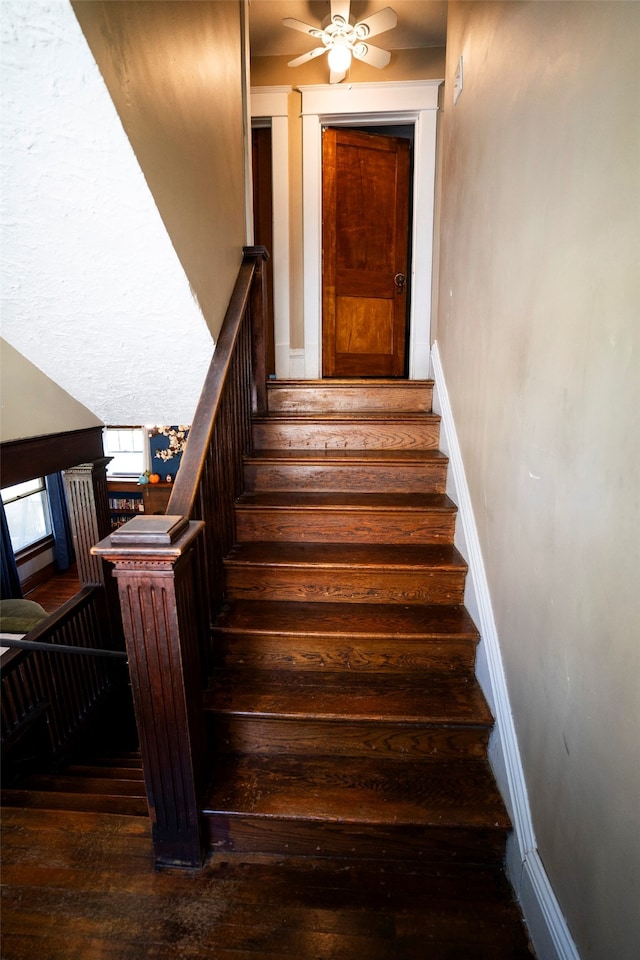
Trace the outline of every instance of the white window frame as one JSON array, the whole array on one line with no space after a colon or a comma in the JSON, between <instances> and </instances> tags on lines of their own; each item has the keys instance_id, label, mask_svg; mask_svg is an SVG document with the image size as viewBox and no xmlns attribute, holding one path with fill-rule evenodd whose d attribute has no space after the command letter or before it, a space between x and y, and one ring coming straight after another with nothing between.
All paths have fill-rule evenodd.
<instances>
[{"instance_id":1,"label":"white window frame","mask_svg":"<svg viewBox=\"0 0 640 960\"><path fill-rule=\"evenodd\" d=\"M27 508L27 502L37 496L42 504L42 513L45 530L44 534L16 547L15 541L16 535L12 529L12 511L5 511L13 549L17 559L53 537L53 529L48 494L44 477L38 477L13 485L2 490L2 500L5 508L11 504L21 503ZM7 495L7 491L26 486L26 484L37 484L37 486L12 495Z\"/></svg>"}]
</instances>

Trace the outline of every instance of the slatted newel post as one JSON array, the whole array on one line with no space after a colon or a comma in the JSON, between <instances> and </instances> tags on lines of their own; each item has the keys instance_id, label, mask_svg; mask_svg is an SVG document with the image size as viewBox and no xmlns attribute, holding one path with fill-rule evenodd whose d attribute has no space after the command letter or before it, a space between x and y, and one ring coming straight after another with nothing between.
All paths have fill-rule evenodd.
<instances>
[{"instance_id":1,"label":"slatted newel post","mask_svg":"<svg viewBox=\"0 0 640 960\"><path fill-rule=\"evenodd\" d=\"M63 474L79 578L83 586L105 583L104 570L102 561L91 553L91 547L99 540L107 535L110 529L110 520L106 474L106 467L112 458L105 457L92 462L82 463L65 470Z\"/></svg>"},{"instance_id":2,"label":"slatted newel post","mask_svg":"<svg viewBox=\"0 0 640 960\"><path fill-rule=\"evenodd\" d=\"M157 865L198 866L202 863L200 805L206 770L206 751L198 608L193 569L194 545L205 524L178 516L141 516L133 519L93 548L93 553L114 565L113 574L117 579L152 830Z\"/></svg>"}]
</instances>

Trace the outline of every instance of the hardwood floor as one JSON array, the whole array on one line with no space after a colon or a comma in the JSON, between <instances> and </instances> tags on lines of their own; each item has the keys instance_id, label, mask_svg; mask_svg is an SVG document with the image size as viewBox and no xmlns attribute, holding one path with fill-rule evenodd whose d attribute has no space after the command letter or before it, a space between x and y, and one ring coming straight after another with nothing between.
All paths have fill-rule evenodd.
<instances>
[{"instance_id":1,"label":"hardwood floor","mask_svg":"<svg viewBox=\"0 0 640 960\"><path fill-rule=\"evenodd\" d=\"M178 871L155 872L148 819L139 817L4 807L3 812L3 892L2 957L6 960L126 960L183 958L190 960L430 960L532 960L518 913L500 870L447 865L430 874L408 863L274 858L226 853L211 858L202 870L187 875Z\"/></svg>"},{"instance_id":2,"label":"hardwood floor","mask_svg":"<svg viewBox=\"0 0 640 960\"><path fill-rule=\"evenodd\" d=\"M76 595L81 588L76 564L72 564L68 571L56 575L46 582L41 584L25 595L25 599L37 602L43 607L48 614L53 613L67 601Z\"/></svg>"}]
</instances>

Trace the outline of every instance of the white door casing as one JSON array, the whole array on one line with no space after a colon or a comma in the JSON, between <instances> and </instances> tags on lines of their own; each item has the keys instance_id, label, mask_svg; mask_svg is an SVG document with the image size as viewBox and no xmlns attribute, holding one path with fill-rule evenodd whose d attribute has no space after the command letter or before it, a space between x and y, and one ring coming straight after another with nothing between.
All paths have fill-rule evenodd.
<instances>
[{"instance_id":1,"label":"white door casing","mask_svg":"<svg viewBox=\"0 0 640 960\"><path fill-rule=\"evenodd\" d=\"M413 209L411 283L412 294L409 325L409 378L415 379L427 378L429 370L436 135L439 80L380 83L299 86L302 98L303 146L303 277L304 299L304 378L320 378L322 367L322 210L321 196L322 128L327 125L374 125L413 124L415 129L414 150ZM271 118L274 185L273 207L280 215L275 219L273 244L276 376L282 379L292 375L289 322L289 232L287 99L291 87L264 87L251 90L251 117Z\"/></svg>"}]
</instances>

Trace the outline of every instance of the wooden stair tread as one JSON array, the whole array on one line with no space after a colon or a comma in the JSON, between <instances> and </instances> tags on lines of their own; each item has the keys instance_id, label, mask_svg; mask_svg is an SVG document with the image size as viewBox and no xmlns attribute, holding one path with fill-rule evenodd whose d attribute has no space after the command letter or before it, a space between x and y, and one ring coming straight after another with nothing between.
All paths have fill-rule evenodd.
<instances>
[{"instance_id":1,"label":"wooden stair tread","mask_svg":"<svg viewBox=\"0 0 640 960\"><path fill-rule=\"evenodd\" d=\"M251 420L253 424L276 422L309 423L337 422L350 424L371 421L376 423L385 422L392 422L415 421L421 423L427 421L438 423L442 420L440 415L427 411L404 411L360 410L352 411L338 411L324 410L319 413L308 411L268 411L267 413L253 416Z\"/></svg>"},{"instance_id":2,"label":"wooden stair tread","mask_svg":"<svg viewBox=\"0 0 640 960\"><path fill-rule=\"evenodd\" d=\"M378 378L366 377L332 377L330 378L307 378L303 379L285 378L267 381L267 391L274 390L282 387L293 388L297 390L314 390L319 387L328 389L350 387L357 391L367 388L401 387L408 390L422 388L434 385L434 380L429 378L425 379L411 379L382 377Z\"/></svg>"},{"instance_id":3,"label":"wooden stair tread","mask_svg":"<svg viewBox=\"0 0 640 960\"><path fill-rule=\"evenodd\" d=\"M266 491L264 492L244 492L236 501L236 508L262 507L277 510L287 510L298 508L329 511L347 507L354 512L379 510L408 512L439 511L449 513L457 511L457 507L446 494L436 493L370 493L294 491Z\"/></svg>"},{"instance_id":4,"label":"wooden stair tread","mask_svg":"<svg viewBox=\"0 0 640 960\"><path fill-rule=\"evenodd\" d=\"M137 767L129 766L117 766L113 764L90 763L92 764L66 764L62 772L65 776L71 776L88 777L94 779L100 779L139 782L143 782L143 772L139 763Z\"/></svg>"},{"instance_id":5,"label":"wooden stair tread","mask_svg":"<svg viewBox=\"0 0 640 960\"><path fill-rule=\"evenodd\" d=\"M217 713L280 718L308 718L313 720L393 722L411 724L468 724L476 726L492 726L493 719L477 682L469 677L458 674L434 674L424 677L409 677L390 681L388 677L368 674L325 672L302 672L282 676L282 672L221 670L217 672L205 697L206 706Z\"/></svg>"},{"instance_id":6,"label":"wooden stair tread","mask_svg":"<svg viewBox=\"0 0 640 960\"><path fill-rule=\"evenodd\" d=\"M434 383L430 380L412 381L382 379L378 381L367 380L359 381L341 379L296 381L285 380L271 381L267 384L267 401L269 410L292 411L306 410L311 411L319 409L351 412L360 409L427 411L431 409Z\"/></svg>"},{"instance_id":7,"label":"wooden stair tread","mask_svg":"<svg viewBox=\"0 0 640 960\"><path fill-rule=\"evenodd\" d=\"M335 759L276 756L263 757L242 755L225 758L218 766L215 786L207 798L203 813L207 815L239 816L387 826L424 826L477 828L507 830L510 822L489 768L484 761L428 761L403 764L393 760L350 758L345 762L336 764Z\"/></svg>"},{"instance_id":8,"label":"wooden stair tread","mask_svg":"<svg viewBox=\"0 0 640 960\"><path fill-rule=\"evenodd\" d=\"M405 639L413 638L419 642L426 637L445 642L449 639L468 639L475 643L478 639L478 631L468 612L463 606L429 605L365 604L324 603L246 600L228 601L221 611L216 626L230 633L242 634L253 633L282 636L333 636L337 638L350 638L354 636L389 638L400 635Z\"/></svg>"},{"instance_id":9,"label":"wooden stair tread","mask_svg":"<svg viewBox=\"0 0 640 960\"><path fill-rule=\"evenodd\" d=\"M373 570L386 568L414 570L419 567L437 568L443 570L466 570L466 563L455 547L448 544L400 544L372 544L281 542L275 548L273 543L266 541L248 541L234 544L224 562L229 566L243 564L255 564L281 567L307 565L330 568L351 568L356 566Z\"/></svg>"},{"instance_id":10,"label":"wooden stair tread","mask_svg":"<svg viewBox=\"0 0 640 960\"><path fill-rule=\"evenodd\" d=\"M59 791L63 793L90 794L96 794L112 797L145 797L145 789L143 780L119 779L107 777L77 776L62 773L60 774L36 774L29 776L22 785L23 789L38 791Z\"/></svg>"},{"instance_id":11,"label":"wooden stair tread","mask_svg":"<svg viewBox=\"0 0 640 960\"><path fill-rule=\"evenodd\" d=\"M118 796L98 794L80 794L76 792L19 789L3 789L0 798L0 802L3 807L17 807L25 809L68 811L74 813L99 813L124 816L148 817L147 798L135 796Z\"/></svg>"},{"instance_id":12,"label":"wooden stair tread","mask_svg":"<svg viewBox=\"0 0 640 960\"><path fill-rule=\"evenodd\" d=\"M326 464L337 464L354 463L367 465L400 463L405 464L448 463L448 457L438 450L398 449L347 449L277 448L256 450L253 454L245 456L245 463L257 463L286 461Z\"/></svg>"}]
</instances>

